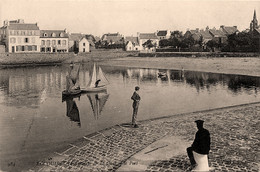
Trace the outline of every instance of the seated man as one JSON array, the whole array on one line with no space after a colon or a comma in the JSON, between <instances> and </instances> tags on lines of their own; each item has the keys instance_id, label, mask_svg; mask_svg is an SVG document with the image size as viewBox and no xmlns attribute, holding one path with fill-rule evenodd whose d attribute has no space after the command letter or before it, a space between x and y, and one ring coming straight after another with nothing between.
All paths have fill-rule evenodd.
<instances>
[{"instance_id":1,"label":"seated man","mask_svg":"<svg viewBox=\"0 0 260 172\"><path fill-rule=\"evenodd\" d=\"M194 167L196 164L193 153L192 151L197 152L195 153L206 155L204 154L209 154L210 146L210 134L208 130L203 128L203 120L197 120L194 122L196 122L198 130L196 133L195 139L192 145L190 145L192 146L187 148L187 153L189 157L191 165Z\"/></svg>"},{"instance_id":2,"label":"seated man","mask_svg":"<svg viewBox=\"0 0 260 172\"><path fill-rule=\"evenodd\" d=\"M99 78L95 83L95 87L98 87L98 85L101 80Z\"/></svg>"}]
</instances>

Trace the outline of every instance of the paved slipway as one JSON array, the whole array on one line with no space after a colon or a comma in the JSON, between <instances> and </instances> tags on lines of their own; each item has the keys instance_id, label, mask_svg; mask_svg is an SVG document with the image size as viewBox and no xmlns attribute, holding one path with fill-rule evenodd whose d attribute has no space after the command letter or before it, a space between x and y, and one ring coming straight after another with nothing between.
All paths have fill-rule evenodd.
<instances>
[{"instance_id":1,"label":"paved slipway","mask_svg":"<svg viewBox=\"0 0 260 172\"><path fill-rule=\"evenodd\" d=\"M209 165L215 169L211 171L224 171L231 172L236 171L255 172L259 171L260 163L260 119L260 103L249 104L191 113L183 114L139 122L140 128L132 128L127 124L121 124L85 137L69 145L66 149L55 152L51 158L42 159L31 171L150 171L191 171L190 164L186 154L186 147L192 143L196 130L195 120L200 119L205 121L204 127L210 131L211 137L211 150L209 156Z\"/></svg>"}]
</instances>

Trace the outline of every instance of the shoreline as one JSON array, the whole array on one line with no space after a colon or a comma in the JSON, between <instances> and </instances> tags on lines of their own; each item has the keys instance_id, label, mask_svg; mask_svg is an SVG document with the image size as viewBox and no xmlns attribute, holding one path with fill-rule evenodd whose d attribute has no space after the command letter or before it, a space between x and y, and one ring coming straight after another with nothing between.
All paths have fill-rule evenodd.
<instances>
[{"instance_id":1,"label":"shoreline","mask_svg":"<svg viewBox=\"0 0 260 172\"><path fill-rule=\"evenodd\" d=\"M176 70L185 70L189 71L206 72L213 73L228 74L241 75L256 76L260 77L260 58L247 58L249 57L243 58L196 58L174 57L162 57L158 58L154 57L128 57L124 58L119 58L100 62L101 65L116 66L128 67L145 68L169 69Z\"/></svg>"},{"instance_id":2,"label":"shoreline","mask_svg":"<svg viewBox=\"0 0 260 172\"><path fill-rule=\"evenodd\" d=\"M128 164L126 163L143 150L156 142L168 137L181 137L182 144L190 144L193 138L195 126L191 127L195 119L199 118L204 119L206 124L205 128L210 130L212 137L212 146L209 158L210 166L215 168L216 171L223 170L238 170L246 169L249 171L256 171L260 169L256 159L257 147L252 150L252 146L259 143L259 136L254 135L253 131L257 132L256 123L257 115L260 111L260 102L252 103L220 108L188 113L148 120L139 121L140 125L139 129L133 129L127 124L116 125L92 134L79 139L71 144L69 148L60 152L55 152L50 160L43 159L41 162L45 162L34 167L33 170L46 171L53 171L67 170L71 171L90 170L100 171L105 170L116 170ZM169 159L157 160L145 165L148 170L152 171L154 170L158 171L168 168L173 171L177 169L185 171L189 170L190 166L187 157L186 153L183 149L178 155L174 155ZM233 129L241 126L247 126L247 128L240 127L240 133ZM234 142L233 147L225 143L228 142ZM242 156L237 160L233 154ZM182 166L177 166L177 162L183 162ZM245 149L248 153L246 157L244 154ZM222 147L223 151L219 151L218 147ZM226 124L230 127L221 128ZM225 165L230 162L234 163L231 165ZM231 140L227 140L229 136L232 136ZM248 137L244 141L244 135ZM232 122L235 118L236 122ZM160 166L163 163L167 164ZM227 135L230 131L232 133ZM230 150L237 150L234 152ZM224 158L219 159L220 156ZM174 163L176 166L172 166Z\"/></svg>"}]
</instances>

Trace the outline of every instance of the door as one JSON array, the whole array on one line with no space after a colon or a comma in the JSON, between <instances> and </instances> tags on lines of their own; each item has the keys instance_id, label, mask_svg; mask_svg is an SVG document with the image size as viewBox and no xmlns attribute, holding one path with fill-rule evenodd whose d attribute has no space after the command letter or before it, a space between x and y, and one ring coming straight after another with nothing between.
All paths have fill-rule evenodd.
<instances>
[{"instance_id":1,"label":"door","mask_svg":"<svg viewBox=\"0 0 260 172\"><path fill-rule=\"evenodd\" d=\"M12 47L12 53L16 52L15 51L15 47L13 45Z\"/></svg>"}]
</instances>

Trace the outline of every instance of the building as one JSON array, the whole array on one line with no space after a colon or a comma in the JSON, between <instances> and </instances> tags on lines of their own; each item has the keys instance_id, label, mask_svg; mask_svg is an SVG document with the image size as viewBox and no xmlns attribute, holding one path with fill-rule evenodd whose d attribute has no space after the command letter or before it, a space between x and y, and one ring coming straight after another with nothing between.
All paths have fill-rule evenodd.
<instances>
[{"instance_id":1,"label":"building","mask_svg":"<svg viewBox=\"0 0 260 172\"><path fill-rule=\"evenodd\" d=\"M256 11L254 10L253 20L251 21L250 26L250 31L251 33L254 29L258 29L259 28L258 23L258 21L256 15Z\"/></svg>"},{"instance_id":2,"label":"building","mask_svg":"<svg viewBox=\"0 0 260 172\"><path fill-rule=\"evenodd\" d=\"M165 39L169 39L171 35L171 32L168 30L159 30L161 31L157 31L157 36L159 40Z\"/></svg>"},{"instance_id":3,"label":"building","mask_svg":"<svg viewBox=\"0 0 260 172\"><path fill-rule=\"evenodd\" d=\"M237 28L237 26L226 26L222 25L221 27L220 25L220 30L226 34L224 35L228 35L226 36L239 32Z\"/></svg>"},{"instance_id":4,"label":"building","mask_svg":"<svg viewBox=\"0 0 260 172\"><path fill-rule=\"evenodd\" d=\"M227 36L222 30L218 30L215 28L211 29L210 28L209 32L212 36L212 40L213 40L219 44L222 44L227 42Z\"/></svg>"},{"instance_id":5,"label":"building","mask_svg":"<svg viewBox=\"0 0 260 172\"><path fill-rule=\"evenodd\" d=\"M4 44L6 48L6 52L13 53L24 53L39 52L40 50L40 31L38 25L37 27L37 23L33 24L29 23L24 23L24 19L20 19L11 21L6 20L5 19L3 27L0 28L0 37L1 41L0 41L3 46Z\"/></svg>"},{"instance_id":6,"label":"building","mask_svg":"<svg viewBox=\"0 0 260 172\"><path fill-rule=\"evenodd\" d=\"M79 52L84 52L82 53L86 52L90 52L90 44L88 40L84 37L79 41L78 46L79 46L78 51Z\"/></svg>"},{"instance_id":7,"label":"building","mask_svg":"<svg viewBox=\"0 0 260 172\"><path fill-rule=\"evenodd\" d=\"M142 50L155 51L155 50L159 45L159 40L156 34L157 33L137 33L140 47L141 47L140 50ZM150 48L144 45L149 41L147 40L151 41L151 43L155 46L151 48Z\"/></svg>"},{"instance_id":8,"label":"building","mask_svg":"<svg viewBox=\"0 0 260 172\"><path fill-rule=\"evenodd\" d=\"M125 37L125 50L128 51L139 51L141 49L139 44L138 37L128 36L130 37Z\"/></svg>"},{"instance_id":9,"label":"building","mask_svg":"<svg viewBox=\"0 0 260 172\"><path fill-rule=\"evenodd\" d=\"M95 42L95 40L93 35L86 35L82 33L72 33L70 34L69 35L69 51L72 52L78 53L79 52L90 52L92 48L93 50L95 47L94 40ZM85 43L85 47L84 45L83 47L83 43ZM82 45L80 45L80 41L82 44ZM85 38L86 40L82 39Z\"/></svg>"},{"instance_id":10,"label":"building","mask_svg":"<svg viewBox=\"0 0 260 172\"><path fill-rule=\"evenodd\" d=\"M101 39L102 42L106 42L110 45L117 44L122 45L124 42L124 37L120 34L118 32L116 33L112 33L104 34Z\"/></svg>"},{"instance_id":11,"label":"building","mask_svg":"<svg viewBox=\"0 0 260 172\"><path fill-rule=\"evenodd\" d=\"M67 32L66 29L64 30L41 30L40 33L40 40L41 44L40 48L40 52L68 52L68 47L69 37Z\"/></svg>"},{"instance_id":12,"label":"building","mask_svg":"<svg viewBox=\"0 0 260 172\"><path fill-rule=\"evenodd\" d=\"M73 52L77 53L79 50L79 42L84 36L84 34L82 33L70 33L69 36L69 52Z\"/></svg>"}]
</instances>

